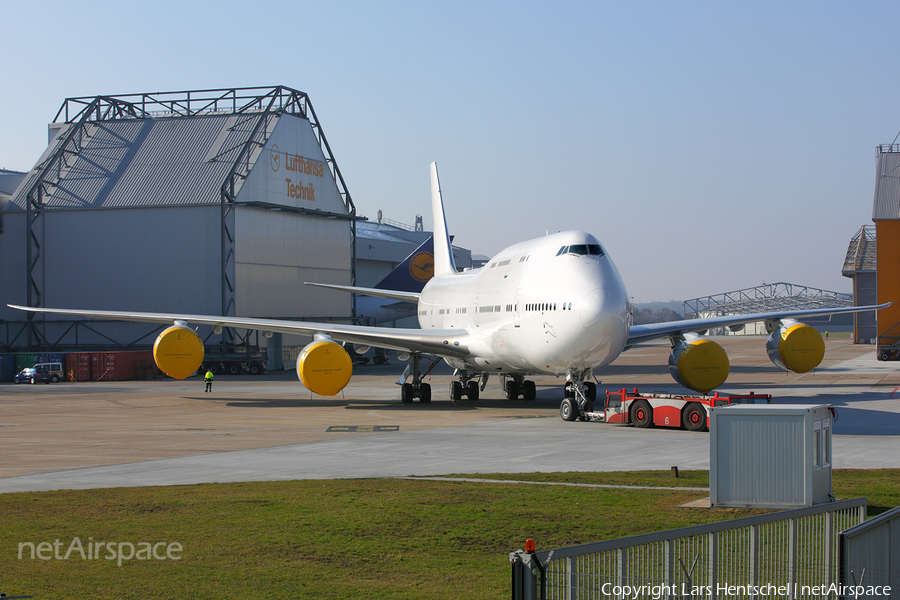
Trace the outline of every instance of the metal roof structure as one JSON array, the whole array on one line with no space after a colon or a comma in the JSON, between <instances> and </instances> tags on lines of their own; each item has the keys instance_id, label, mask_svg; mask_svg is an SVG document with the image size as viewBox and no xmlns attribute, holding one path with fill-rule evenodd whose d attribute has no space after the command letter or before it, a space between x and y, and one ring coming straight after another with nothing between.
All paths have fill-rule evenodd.
<instances>
[{"instance_id":1,"label":"metal roof structure","mask_svg":"<svg viewBox=\"0 0 900 600\"><path fill-rule=\"evenodd\" d=\"M849 278L858 273L874 273L876 269L877 257L876 231L874 225L865 225L856 233L850 242L842 270L842 275Z\"/></svg>"},{"instance_id":2,"label":"metal roof structure","mask_svg":"<svg viewBox=\"0 0 900 600\"><path fill-rule=\"evenodd\" d=\"M783 282L778 282L684 301L684 318L693 318L701 316L720 316L744 313L842 307L854 306L852 294L834 292Z\"/></svg>"},{"instance_id":3,"label":"metal roof structure","mask_svg":"<svg viewBox=\"0 0 900 600\"><path fill-rule=\"evenodd\" d=\"M242 88L66 99L51 126L57 135L10 203L25 210L29 203L41 210L89 208L108 208L216 204L227 198L233 200L280 117L288 114L309 120L318 133L320 144L343 197L348 213L355 213L354 205L306 94L283 86L272 88Z\"/></svg>"},{"instance_id":4,"label":"metal roof structure","mask_svg":"<svg viewBox=\"0 0 900 600\"><path fill-rule=\"evenodd\" d=\"M900 219L900 144L891 144L877 146L876 182L872 217L873 221L888 219Z\"/></svg>"},{"instance_id":5,"label":"metal roof structure","mask_svg":"<svg viewBox=\"0 0 900 600\"><path fill-rule=\"evenodd\" d=\"M204 116L189 119L157 118L121 120L86 124L81 149L67 165L60 168L53 181L54 185L43 198L43 210L91 208L131 208L157 206L181 206L201 204L215 204L221 202L221 187L241 146L249 140L251 120L245 119L237 123L234 116ZM207 159L205 148L224 146L231 148L215 160ZM21 194L11 201L20 208L24 208L25 198ZM68 124L58 132L62 138L74 125ZM29 184L39 176L35 170L29 176Z\"/></svg>"},{"instance_id":6,"label":"metal roof structure","mask_svg":"<svg viewBox=\"0 0 900 600\"><path fill-rule=\"evenodd\" d=\"M430 233L423 230L416 230L412 227L408 225L394 221L389 221L384 219L381 221L361 221L357 223L357 236L360 238L373 239L386 241L411 242L420 243L426 239Z\"/></svg>"}]
</instances>

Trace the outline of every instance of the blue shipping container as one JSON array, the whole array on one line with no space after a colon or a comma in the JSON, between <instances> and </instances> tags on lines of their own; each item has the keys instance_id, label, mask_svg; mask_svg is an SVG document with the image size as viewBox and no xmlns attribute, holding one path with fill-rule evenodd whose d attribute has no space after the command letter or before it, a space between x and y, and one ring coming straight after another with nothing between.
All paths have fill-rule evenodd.
<instances>
[{"instance_id":1,"label":"blue shipping container","mask_svg":"<svg viewBox=\"0 0 900 600\"><path fill-rule=\"evenodd\" d=\"M37 363L47 363L58 362L62 364L65 369L65 353L42 353L37 356Z\"/></svg>"},{"instance_id":2,"label":"blue shipping container","mask_svg":"<svg viewBox=\"0 0 900 600\"><path fill-rule=\"evenodd\" d=\"M14 354L8 354L4 355L0 355L0 381L7 382L11 382L17 372L16 357Z\"/></svg>"}]
</instances>

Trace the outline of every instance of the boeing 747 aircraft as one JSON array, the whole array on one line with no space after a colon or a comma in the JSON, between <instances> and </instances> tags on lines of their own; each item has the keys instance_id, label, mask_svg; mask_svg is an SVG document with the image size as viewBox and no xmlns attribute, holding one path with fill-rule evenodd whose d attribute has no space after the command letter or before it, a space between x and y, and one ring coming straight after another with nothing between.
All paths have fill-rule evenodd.
<instances>
[{"instance_id":1,"label":"boeing 747 aircraft","mask_svg":"<svg viewBox=\"0 0 900 600\"><path fill-rule=\"evenodd\" d=\"M676 382L704 394L724 383L730 367L725 350L703 335L708 329L724 327L739 329L742 324L764 320L771 334L766 346L773 364L800 373L816 368L824 356L824 343L816 330L797 321L801 317L878 309L887 305L749 314L634 326L629 298L618 270L603 245L593 235L580 231L567 231L515 244L500 252L480 270L458 273L453 261L436 163L430 165L434 230L434 275L419 292L314 284L417 305L419 330L222 316L59 309L13 306L24 311L78 315L87 317L173 324L157 337L153 355L162 371L179 379L193 374L203 360L203 342L187 324L238 328L314 336L297 360L297 375L307 388L320 395L337 395L351 379L352 360L339 342L351 342L360 353L374 347L395 350L410 362L401 387L402 402L430 402L433 394L418 365L423 354L442 358L457 371L448 391L451 398L477 400L491 373L501 376L507 398L535 399L534 375L553 375L566 378L565 406L588 410L597 393L593 375L629 347L655 338L668 338L672 346L668 367Z\"/></svg>"}]
</instances>

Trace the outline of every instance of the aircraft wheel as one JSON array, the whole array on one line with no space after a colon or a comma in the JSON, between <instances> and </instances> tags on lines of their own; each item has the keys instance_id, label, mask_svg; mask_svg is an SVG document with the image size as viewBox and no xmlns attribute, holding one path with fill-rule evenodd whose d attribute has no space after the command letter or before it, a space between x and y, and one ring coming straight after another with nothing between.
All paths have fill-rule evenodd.
<instances>
[{"instance_id":1,"label":"aircraft wheel","mask_svg":"<svg viewBox=\"0 0 900 600\"><path fill-rule=\"evenodd\" d=\"M695 403L691 403L684 409L683 421L685 428L690 431L704 431L706 428L706 421L707 415L703 407Z\"/></svg>"},{"instance_id":2,"label":"aircraft wheel","mask_svg":"<svg viewBox=\"0 0 900 600\"><path fill-rule=\"evenodd\" d=\"M412 384L408 383L404 383L401 387L401 399L403 403L412 403L413 399L413 389Z\"/></svg>"},{"instance_id":3,"label":"aircraft wheel","mask_svg":"<svg viewBox=\"0 0 900 600\"><path fill-rule=\"evenodd\" d=\"M477 401L479 398L479 386L477 381L468 381L466 388L466 394L468 399L472 401Z\"/></svg>"},{"instance_id":4,"label":"aircraft wheel","mask_svg":"<svg viewBox=\"0 0 900 600\"><path fill-rule=\"evenodd\" d=\"M431 403L431 385L427 383L423 383L420 387L420 403Z\"/></svg>"},{"instance_id":5,"label":"aircraft wheel","mask_svg":"<svg viewBox=\"0 0 900 600\"><path fill-rule=\"evenodd\" d=\"M585 390L585 395L588 400L592 402L596 400L596 384L593 382L585 382L586 389Z\"/></svg>"},{"instance_id":6,"label":"aircraft wheel","mask_svg":"<svg viewBox=\"0 0 900 600\"><path fill-rule=\"evenodd\" d=\"M508 400L517 400L519 393L519 387L518 383L514 380L508 380L506 383L506 395Z\"/></svg>"},{"instance_id":7,"label":"aircraft wheel","mask_svg":"<svg viewBox=\"0 0 900 600\"><path fill-rule=\"evenodd\" d=\"M649 427L652 423L652 410L648 402L644 400L636 400L631 409L631 421L636 427L645 428Z\"/></svg>"},{"instance_id":8,"label":"aircraft wheel","mask_svg":"<svg viewBox=\"0 0 900 600\"><path fill-rule=\"evenodd\" d=\"M523 398L526 400L536 400L536 387L534 381L526 380L523 384Z\"/></svg>"},{"instance_id":9,"label":"aircraft wheel","mask_svg":"<svg viewBox=\"0 0 900 600\"><path fill-rule=\"evenodd\" d=\"M593 403L592 401L589 397L584 403L582 409L583 412L593 412Z\"/></svg>"},{"instance_id":10,"label":"aircraft wheel","mask_svg":"<svg viewBox=\"0 0 900 600\"><path fill-rule=\"evenodd\" d=\"M560 405L560 417L565 421L573 421L577 420L579 413L575 401L570 398L565 398Z\"/></svg>"},{"instance_id":11,"label":"aircraft wheel","mask_svg":"<svg viewBox=\"0 0 900 600\"><path fill-rule=\"evenodd\" d=\"M462 384L458 381L454 381L450 383L449 392L450 399L453 401L457 401L461 400L462 396Z\"/></svg>"}]
</instances>

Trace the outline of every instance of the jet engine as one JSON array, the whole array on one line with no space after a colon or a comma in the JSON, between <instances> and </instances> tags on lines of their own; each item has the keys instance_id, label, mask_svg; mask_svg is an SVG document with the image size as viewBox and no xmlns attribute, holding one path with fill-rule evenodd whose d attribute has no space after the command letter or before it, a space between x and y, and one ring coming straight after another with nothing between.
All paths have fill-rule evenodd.
<instances>
[{"instance_id":1,"label":"jet engine","mask_svg":"<svg viewBox=\"0 0 900 600\"><path fill-rule=\"evenodd\" d=\"M668 360L670 374L680 384L699 393L705 394L724 383L729 373L730 364L726 353L723 348L714 342L696 335L688 334L685 339L673 347Z\"/></svg>"},{"instance_id":2,"label":"jet engine","mask_svg":"<svg viewBox=\"0 0 900 600\"><path fill-rule=\"evenodd\" d=\"M814 328L791 319L783 319L771 333L766 344L767 352L770 359L776 366L798 373L805 373L817 367L823 359L825 348L821 335Z\"/></svg>"},{"instance_id":3,"label":"jet engine","mask_svg":"<svg viewBox=\"0 0 900 600\"><path fill-rule=\"evenodd\" d=\"M184 379L195 373L203 362L204 356L204 348L202 340L195 332L183 324L176 324L161 332L154 343L153 354L156 364L166 375L178 379Z\"/></svg>"},{"instance_id":4,"label":"jet engine","mask_svg":"<svg viewBox=\"0 0 900 600\"><path fill-rule=\"evenodd\" d=\"M317 339L303 348L297 360L297 371L298 377L305 386L314 393L325 396L333 396L340 392L349 382L352 374L352 359L342 346L334 342L330 338L322 337L322 339Z\"/></svg>"}]
</instances>

